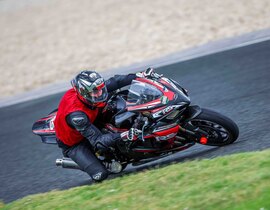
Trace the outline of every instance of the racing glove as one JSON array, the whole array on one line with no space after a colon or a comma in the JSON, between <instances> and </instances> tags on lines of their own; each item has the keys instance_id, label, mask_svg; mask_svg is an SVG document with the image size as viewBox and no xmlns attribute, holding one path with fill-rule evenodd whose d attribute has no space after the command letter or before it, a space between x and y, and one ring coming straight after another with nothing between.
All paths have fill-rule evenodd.
<instances>
[{"instance_id":1,"label":"racing glove","mask_svg":"<svg viewBox=\"0 0 270 210\"><path fill-rule=\"evenodd\" d=\"M134 128L131 128L131 129L120 134L122 140L125 141L136 141L141 133L142 133L142 131Z\"/></svg>"},{"instance_id":2,"label":"racing glove","mask_svg":"<svg viewBox=\"0 0 270 210\"><path fill-rule=\"evenodd\" d=\"M137 78L138 77L151 78L155 78L157 79L163 76L162 74L159 74L155 72L154 68L147 68L145 71L136 73Z\"/></svg>"}]
</instances>

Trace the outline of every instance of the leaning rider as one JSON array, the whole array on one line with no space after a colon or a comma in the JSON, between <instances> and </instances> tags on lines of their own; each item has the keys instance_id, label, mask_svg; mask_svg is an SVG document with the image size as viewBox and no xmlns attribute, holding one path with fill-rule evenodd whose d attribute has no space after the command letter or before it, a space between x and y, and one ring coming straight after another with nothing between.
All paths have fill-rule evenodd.
<instances>
[{"instance_id":1,"label":"leaning rider","mask_svg":"<svg viewBox=\"0 0 270 210\"><path fill-rule=\"evenodd\" d=\"M120 134L116 133L103 134L93 123L106 104L109 93L128 85L137 77L147 77L155 74L152 68L150 68L145 71L137 74L120 75L116 75L105 81L97 72L85 70L79 73L71 82L73 88L66 92L60 102L55 121L55 127L58 145L62 150L64 155L71 158L75 162L76 162L83 171L87 172L94 181L101 181L107 178L109 174L108 170L105 167L93 153L94 149L102 149L110 147L114 147L117 140L135 140L132 138L136 138L134 128ZM99 148L101 144L106 147Z\"/></svg>"}]
</instances>

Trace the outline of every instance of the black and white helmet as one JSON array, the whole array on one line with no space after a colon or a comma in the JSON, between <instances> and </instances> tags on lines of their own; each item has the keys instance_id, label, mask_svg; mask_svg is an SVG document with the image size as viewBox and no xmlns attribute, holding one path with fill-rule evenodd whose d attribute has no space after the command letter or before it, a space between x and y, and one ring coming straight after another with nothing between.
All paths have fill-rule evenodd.
<instances>
[{"instance_id":1,"label":"black and white helmet","mask_svg":"<svg viewBox=\"0 0 270 210\"><path fill-rule=\"evenodd\" d=\"M104 79L97 73L98 72L85 70L81 72L70 82L77 93L78 97L85 103L90 104L88 105L99 107L103 107L105 104L106 99L107 101L108 94Z\"/></svg>"}]
</instances>

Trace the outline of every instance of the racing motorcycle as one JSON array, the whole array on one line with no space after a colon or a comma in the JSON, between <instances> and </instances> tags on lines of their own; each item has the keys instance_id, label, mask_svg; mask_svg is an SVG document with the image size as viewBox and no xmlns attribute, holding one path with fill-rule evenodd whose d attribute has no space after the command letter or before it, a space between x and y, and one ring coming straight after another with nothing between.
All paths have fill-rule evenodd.
<instances>
[{"instance_id":1,"label":"racing motorcycle","mask_svg":"<svg viewBox=\"0 0 270 210\"><path fill-rule=\"evenodd\" d=\"M197 143L210 146L223 146L233 143L238 137L239 132L238 127L231 119L217 112L194 105L192 105L186 89L174 80L155 73L154 76L146 78L141 77L133 80L132 84L112 93L99 119L100 124L99 127L104 133L120 133L133 128L137 130L138 139L131 141L117 141L115 148L107 148L107 152L103 152L93 149L96 156L107 168L111 173L120 173L128 164L137 165L144 164L186 149ZM39 135L44 143L51 144L56 144L56 139L54 125L57 110L55 110L47 116L36 121L33 126L33 133ZM78 165L68 157L56 159L56 165L64 168L81 169Z\"/></svg>"}]
</instances>

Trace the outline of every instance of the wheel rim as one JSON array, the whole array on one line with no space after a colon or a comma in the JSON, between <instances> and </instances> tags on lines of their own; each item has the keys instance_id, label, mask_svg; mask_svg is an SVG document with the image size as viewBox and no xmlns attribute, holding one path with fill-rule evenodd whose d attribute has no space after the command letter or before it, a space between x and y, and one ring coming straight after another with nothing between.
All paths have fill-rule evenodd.
<instances>
[{"instance_id":1,"label":"wheel rim","mask_svg":"<svg viewBox=\"0 0 270 210\"><path fill-rule=\"evenodd\" d=\"M205 120L193 119L194 120L190 121L190 124L196 127L198 127L204 131L208 133L208 137L207 135L208 140L207 144L210 145L218 145L223 144L230 140L231 136L229 131L221 125L215 122L213 122Z\"/></svg>"}]
</instances>

